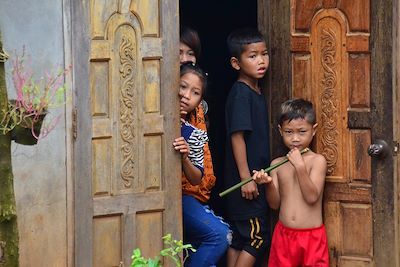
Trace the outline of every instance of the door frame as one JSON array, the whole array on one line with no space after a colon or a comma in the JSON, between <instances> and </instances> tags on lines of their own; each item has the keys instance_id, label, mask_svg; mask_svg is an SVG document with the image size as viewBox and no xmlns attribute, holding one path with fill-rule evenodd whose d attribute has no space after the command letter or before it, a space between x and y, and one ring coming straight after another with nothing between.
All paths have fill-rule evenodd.
<instances>
[{"instance_id":1,"label":"door frame","mask_svg":"<svg viewBox=\"0 0 400 267\"><path fill-rule=\"evenodd\" d=\"M393 101L393 107L394 115L393 119L394 129L394 141L395 151L397 156L394 165L394 189L396 193L395 196L399 196L400 182L400 159L399 155L400 130L400 66L400 16L400 4L397 0L394 4L393 15L395 19L394 24L395 38L393 38L394 67L393 70L394 78ZM395 207L397 207L394 212L396 220L395 227L395 238L398 240L395 244L396 265L394 266L400 266L400 206L399 198L395 197Z\"/></svg>"},{"instance_id":2,"label":"door frame","mask_svg":"<svg viewBox=\"0 0 400 267\"><path fill-rule=\"evenodd\" d=\"M374 127L371 137L373 142L378 139L382 139L386 141L392 150L394 137L393 132L395 128L392 123L383 123L386 122L393 122L394 114L393 103L394 105L393 93L396 88L394 85L395 77L393 74L396 68L394 58L395 48L394 43L395 23L394 18L396 1L390 0L377 0L371 2L371 35L370 39L371 59L371 122L378 122L378 127ZM394 162L396 157L389 155L383 160L372 159L371 165L372 177L373 246L374 262L376 266L398 266L397 232L396 221L397 187L395 181ZM385 27L385 31L381 31L382 27Z\"/></svg>"},{"instance_id":3,"label":"door frame","mask_svg":"<svg viewBox=\"0 0 400 267\"><path fill-rule=\"evenodd\" d=\"M400 109L397 104L400 93L398 87L400 83L400 53L396 53L400 47L400 37L394 37L400 35L400 20L398 16L400 12L399 4L393 0L371 1L371 35L370 39L371 63L371 111L369 116L363 119L372 122L394 122L392 123L383 123L373 128L371 142L377 139L383 139L392 147L395 133L399 139L400 127L396 113L400 115ZM375 266L399 266L400 219L397 196L400 185L396 177L400 176L400 171L396 168L396 164L400 168L399 159L390 155L383 160L372 159L372 201L373 223L373 257ZM267 37L267 43L270 53L271 61L266 83L267 100L271 110L279 110L280 103L289 98L291 86L290 17L291 5L290 0L276 1L258 0L259 18L258 17L259 28ZM277 119L273 115L270 119L271 127L271 140L279 140L279 135L277 127ZM271 153L274 158L284 153L284 146L271 141ZM385 27L385 31L379 31L379 27Z\"/></svg>"},{"instance_id":4,"label":"door frame","mask_svg":"<svg viewBox=\"0 0 400 267\"><path fill-rule=\"evenodd\" d=\"M73 100L73 108L72 128L74 141L72 145L73 149L73 177L74 181L73 208L73 258L74 266L92 266L92 252L88 256L86 251L92 251L92 234L87 234L92 232L93 203L91 196L92 186L91 179L92 175L91 171L92 165L91 157L92 153L91 142L88 141L92 135L91 118L90 76L89 75L90 64L89 60L90 56L90 19L89 15L90 5L90 1L71 1L71 23L72 71L72 75L73 79L72 84L74 93ZM87 177L87 179L77 179L80 177ZM79 117L78 114L78 106L79 108Z\"/></svg>"},{"instance_id":5,"label":"door frame","mask_svg":"<svg viewBox=\"0 0 400 267\"><path fill-rule=\"evenodd\" d=\"M276 1L262 0L258 0L258 27L261 33L266 37L267 47L269 51L270 61L269 70L264 81L264 88L266 97L270 112L269 113L270 130L271 132L270 136L271 158L275 158L281 156L286 149L280 142L274 142L271 140L280 140L280 136L278 128L278 121L271 111L280 109L280 104L290 97L291 84L290 79L291 66L290 37L290 0Z\"/></svg>"}]
</instances>

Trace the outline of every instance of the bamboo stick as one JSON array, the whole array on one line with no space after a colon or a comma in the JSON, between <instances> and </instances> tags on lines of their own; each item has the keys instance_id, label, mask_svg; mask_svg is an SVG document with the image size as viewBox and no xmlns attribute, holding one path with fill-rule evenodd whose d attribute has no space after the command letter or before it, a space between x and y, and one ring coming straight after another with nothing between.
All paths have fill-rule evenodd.
<instances>
[{"instance_id":1,"label":"bamboo stick","mask_svg":"<svg viewBox=\"0 0 400 267\"><path fill-rule=\"evenodd\" d=\"M254 178L250 177L225 190L223 192L219 193L219 196L222 197L237 189L253 180L253 179ZM287 156L285 159L269 167L264 169L264 171L268 173L274 169L282 165L288 161L288 160ZM308 152L311 149L307 148L306 148L301 151L301 154Z\"/></svg>"}]
</instances>

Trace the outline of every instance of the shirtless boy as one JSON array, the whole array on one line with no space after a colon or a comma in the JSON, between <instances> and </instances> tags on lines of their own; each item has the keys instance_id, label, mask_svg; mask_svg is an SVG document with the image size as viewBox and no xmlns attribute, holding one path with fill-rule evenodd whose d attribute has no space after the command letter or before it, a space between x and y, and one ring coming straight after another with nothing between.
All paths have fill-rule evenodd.
<instances>
[{"instance_id":1,"label":"shirtless boy","mask_svg":"<svg viewBox=\"0 0 400 267\"><path fill-rule=\"evenodd\" d=\"M299 153L302 149L308 148L316 132L317 125L315 112L311 102L301 99L295 99L284 102L281 106L281 115L279 121L279 130L285 145L289 150L286 156L289 161L271 172L269 177L263 170L254 172L253 178L259 184L265 184L266 198L271 208L279 210L279 220L274 230L268 266L329 266L329 260L327 239L322 217L322 198L327 167L326 159L321 155L310 150L303 154ZM286 157L281 157L272 161L271 165L281 162Z\"/></svg>"}]
</instances>

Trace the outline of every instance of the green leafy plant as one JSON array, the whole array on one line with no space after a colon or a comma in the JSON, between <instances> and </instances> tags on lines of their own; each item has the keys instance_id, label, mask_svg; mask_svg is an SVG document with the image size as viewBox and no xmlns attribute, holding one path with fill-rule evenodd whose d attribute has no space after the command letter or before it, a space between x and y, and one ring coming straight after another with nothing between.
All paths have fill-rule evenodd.
<instances>
[{"instance_id":1,"label":"green leafy plant","mask_svg":"<svg viewBox=\"0 0 400 267\"><path fill-rule=\"evenodd\" d=\"M166 234L168 235L163 236L163 240L165 247L164 249L160 251L159 255L153 258L149 258L147 259L143 257L139 248L134 249L133 251L131 267L162 267L161 261L161 257L169 258L174 262L176 267L181 267L187 258L189 251L195 252L196 251L191 244L183 244L183 241L179 240L179 241L172 238L171 234ZM181 261L180 254L183 252L185 255L182 262Z\"/></svg>"}]
</instances>

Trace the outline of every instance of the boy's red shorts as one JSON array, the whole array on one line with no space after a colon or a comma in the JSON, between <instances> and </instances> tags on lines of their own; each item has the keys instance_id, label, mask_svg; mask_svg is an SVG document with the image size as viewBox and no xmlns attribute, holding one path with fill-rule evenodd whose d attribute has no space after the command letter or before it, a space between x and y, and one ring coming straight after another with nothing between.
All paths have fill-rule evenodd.
<instances>
[{"instance_id":1,"label":"boy's red shorts","mask_svg":"<svg viewBox=\"0 0 400 267\"><path fill-rule=\"evenodd\" d=\"M268 267L276 267L313 266L329 266L329 259L327 239L324 225L316 228L308 229L296 229L285 227L279 220L275 227L272 239L270 254L269 258Z\"/></svg>"}]
</instances>

